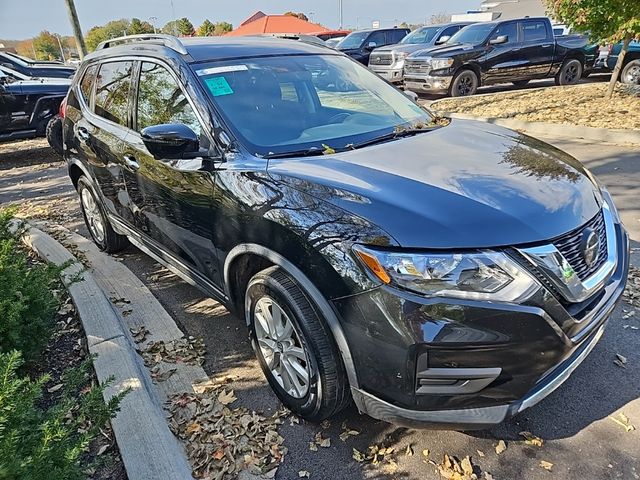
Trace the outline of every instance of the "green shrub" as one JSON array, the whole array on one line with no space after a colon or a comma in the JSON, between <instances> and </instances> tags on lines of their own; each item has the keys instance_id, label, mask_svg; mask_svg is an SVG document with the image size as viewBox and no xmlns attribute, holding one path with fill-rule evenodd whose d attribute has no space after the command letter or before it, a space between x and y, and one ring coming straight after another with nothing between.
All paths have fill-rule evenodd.
<instances>
[{"instance_id":1,"label":"green shrub","mask_svg":"<svg viewBox=\"0 0 640 480\"><path fill-rule=\"evenodd\" d=\"M103 400L104 385L90 387L91 358L66 373L63 380L62 397L49 409L39 408L43 394L43 388L48 379L47 375L33 381L28 378L20 378L17 373L22 361L19 352L14 352L0 354L0 480L72 480L85 478L82 471L92 466L82 462L82 456L91 441L99 434L99 430L117 412L119 403L126 392L114 397L106 406Z\"/></svg>"},{"instance_id":2,"label":"green shrub","mask_svg":"<svg viewBox=\"0 0 640 480\"><path fill-rule=\"evenodd\" d=\"M60 268L47 264L34 264L29 261L28 255L15 236L9 230L9 223L12 217L12 210L0 210L0 353L20 350L25 362L32 362L42 351L50 337L54 319L59 303L52 291L59 282Z\"/></svg>"}]
</instances>

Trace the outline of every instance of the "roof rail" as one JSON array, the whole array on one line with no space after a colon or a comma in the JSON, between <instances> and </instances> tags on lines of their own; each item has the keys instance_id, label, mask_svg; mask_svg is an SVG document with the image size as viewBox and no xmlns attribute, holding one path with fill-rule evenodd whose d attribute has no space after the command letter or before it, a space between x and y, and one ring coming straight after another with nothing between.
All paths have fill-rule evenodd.
<instances>
[{"instance_id":1,"label":"roof rail","mask_svg":"<svg viewBox=\"0 0 640 480\"><path fill-rule=\"evenodd\" d=\"M180 39L172 35L160 34L137 34L135 35L131 35L119 37L104 41L99 44L96 49L97 50L105 49L120 44L147 41L154 43L160 43L168 47L181 54L185 55L188 53Z\"/></svg>"}]
</instances>

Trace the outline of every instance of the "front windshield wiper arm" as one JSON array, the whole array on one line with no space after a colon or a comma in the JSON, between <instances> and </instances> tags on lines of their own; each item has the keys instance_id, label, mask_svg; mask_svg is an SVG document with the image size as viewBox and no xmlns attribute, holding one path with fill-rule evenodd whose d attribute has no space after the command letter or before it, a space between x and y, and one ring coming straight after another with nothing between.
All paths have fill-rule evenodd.
<instances>
[{"instance_id":1,"label":"front windshield wiper arm","mask_svg":"<svg viewBox=\"0 0 640 480\"><path fill-rule=\"evenodd\" d=\"M396 139L415 135L417 134L429 132L439 127L441 125L435 125L430 127L420 128L408 128L396 131L367 140L357 144L353 144L350 146L352 149L356 149Z\"/></svg>"},{"instance_id":2,"label":"front windshield wiper arm","mask_svg":"<svg viewBox=\"0 0 640 480\"><path fill-rule=\"evenodd\" d=\"M321 148L315 147L310 147L312 148L297 150L289 151L274 153L268 153L261 158L270 159L301 157L316 156L325 154L325 150Z\"/></svg>"}]
</instances>

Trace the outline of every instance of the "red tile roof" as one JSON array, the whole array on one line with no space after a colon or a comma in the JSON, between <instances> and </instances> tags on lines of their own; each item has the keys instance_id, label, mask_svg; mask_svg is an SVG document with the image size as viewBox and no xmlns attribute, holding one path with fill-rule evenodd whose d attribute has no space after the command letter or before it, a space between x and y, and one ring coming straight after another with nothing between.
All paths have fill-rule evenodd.
<instances>
[{"instance_id":1,"label":"red tile roof","mask_svg":"<svg viewBox=\"0 0 640 480\"><path fill-rule=\"evenodd\" d=\"M225 35L230 36L255 35L262 34L306 34L323 32L329 30L321 25L302 20L296 17L288 15L265 15L249 22L245 21L240 27ZM257 12L248 19L249 20L261 12Z\"/></svg>"}]
</instances>

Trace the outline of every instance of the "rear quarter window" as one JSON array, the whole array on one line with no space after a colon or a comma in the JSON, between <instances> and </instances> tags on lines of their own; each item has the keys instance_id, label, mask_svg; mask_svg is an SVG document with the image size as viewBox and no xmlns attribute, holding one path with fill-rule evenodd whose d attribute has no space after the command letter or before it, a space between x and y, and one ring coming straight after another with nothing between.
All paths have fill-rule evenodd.
<instances>
[{"instance_id":1,"label":"rear quarter window","mask_svg":"<svg viewBox=\"0 0 640 480\"><path fill-rule=\"evenodd\" d=\"M96 79L95 98L95 105L94 110L96 114L106 119L123 126L127 125L133 62L111 62L100 65L99 72Z\"/></svg>"},{"instance_id":2,"label":"rear quarter window","mask_svg":"<svg viewBox=\"0 0 640 480\"><path fill-rule=\"evenodd\" d=\"M82 98L87 105L90 105L92 90L97 70L97 65L92 65L87 68L80 82L79 86Z\"/></svg>"}]
</instances>

